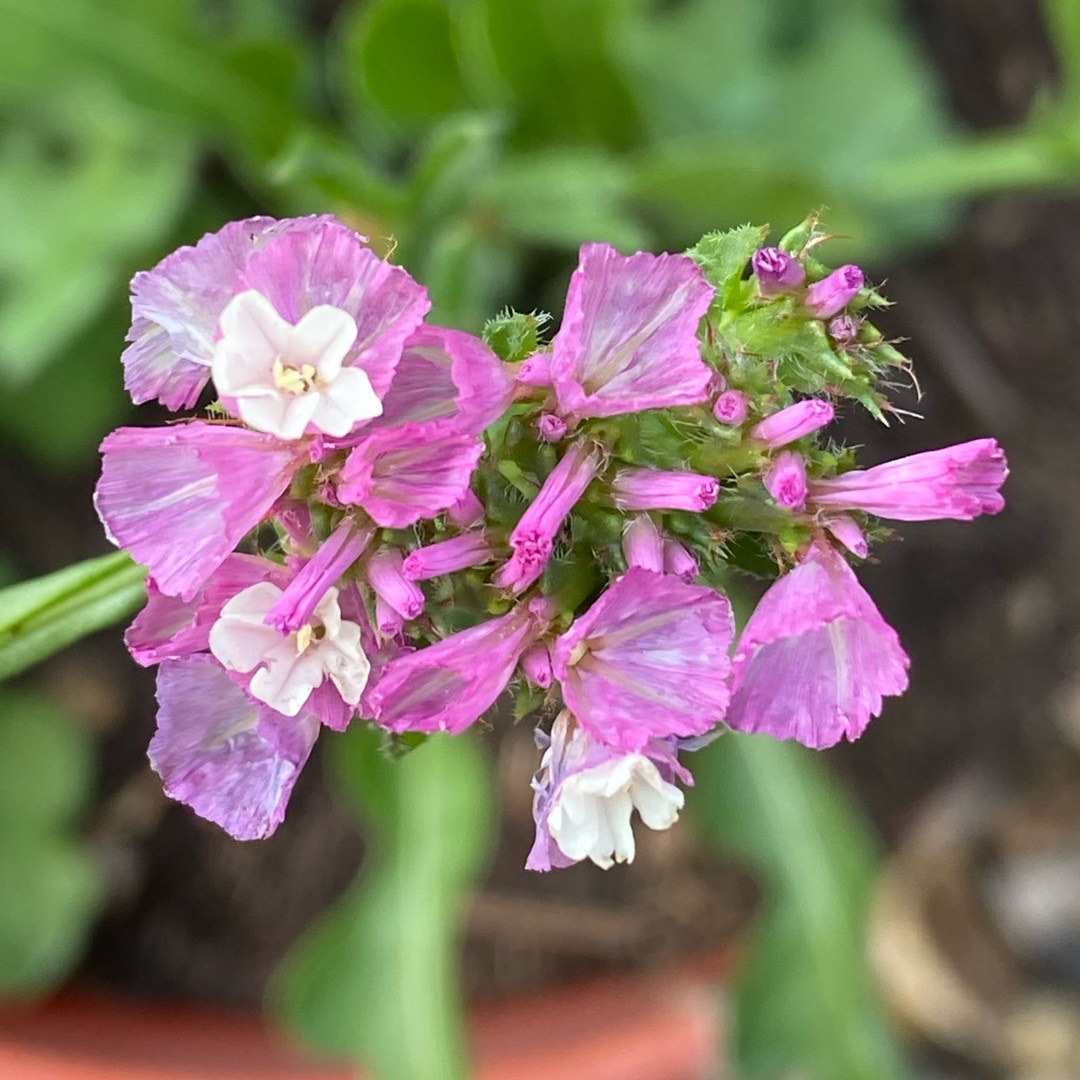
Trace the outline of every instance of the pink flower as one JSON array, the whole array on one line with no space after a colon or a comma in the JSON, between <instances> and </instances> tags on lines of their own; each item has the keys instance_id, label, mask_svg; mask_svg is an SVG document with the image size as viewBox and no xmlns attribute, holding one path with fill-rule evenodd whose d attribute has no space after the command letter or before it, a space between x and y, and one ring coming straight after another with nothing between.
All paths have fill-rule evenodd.
<instances>
[{"instance_id":1,"label":"pink flower","mask_svg":"<svg viewBox=\"0 0 1080 1080\"><path fill-rule=\"evenodd\" d=\"M816 481L810 485L809 497L814 507L838 510L859 510L889 519L911 521L942 519L970 520L984 513L997 514L1005 505L1000 489L1008 475L1007 461L1001 448L994 439L979 439L890 461L867 470L850 471L833 478Z\"/></svg>"},{"instance_id":2,"label":"pink flower","mask_svg":"<svg viewBox=\"0 0 1080 1080\"><path fill-rule=\"evenodd\" d=\"M674 825L685 799L674 780L692 784L690 773L679 764L672 740L650 739L642 749L626 752L596 741L564 711L556 719L549 739L537 734L547 744L538 775L533 783L536 836L525 867L538 872L571 865L587 858L602 869L633 861L636 849L630 817L635 809L646 827L662 831Z\"/></svg>"},{"instance_id":3,"label":"pink flower","mask_svg":"<svg viewBox=\"0 0 1080 1080\"><path fill-rule=\"evenodd\" d=\"M841 311L856 295L863 286L865 278L862 271L857 265L849 264L839 268L807 289L804 299L804 305L809 313L820 319L827 319Z\"/></svg>"},{"instance_id":4,"label":"pink flower","mask_svg":"<svg viewBox=\"0 0 1080 1080\"><path fill-rule=\"evenodd\" d=\"M883 697L902 694L906 690L908 659L897 638L842 557L829 546L818 543L795 569L781 577L762 598L742 633L734 658L733 699L725 721L732 728L746 732L762 732L782 739L793 738L810 747L822 750L845 738L854 741L881 710Z\"/></svg>"},{"instance_id":5,"label":"pink flower","mask_svg":"<svg viewBox=\"0 0 1080 1080\"><path fill-rule=\"evenodd\" d=\"M649 514L638 514L632 518L623 533L623 552L628 568L637 568L662 573L664 569L664 548L662 536Z\"/></svg>"},{"instance_id":6,"label":"pink flower","mask_svg":"<svg viewBox=\"0 0 1080 1080\"><path fill-rule=\"evenodd\" d=\"M579 443L570 446L542 486L534 500L509 536L514 555L493 575L493 581L499 588L508 588L517 593L527 588L540 577L551 555L554 540L568 515L601 467L603 455L600 449L590 444Z\"/></svg>"},{"instance_id":7,"label":"pink flower","mask_svg":"<svg viewBox=\"0 0 1080 1080\"><path fill-rule=\"evenodd\" d=\"M111 541L148 567L153 584L163 593L191 600L209 575L224 561L243 537L269 515L278 499L284 494L296 469L307 460L303 448L258 432L217 424L193 422L162 429L122 428L107 436L101 445L104 466L95 493L95 506Z\"/></svg>"},{"instance_id":8,"label":"pink flower","mask_svg":"<svg viewBox=\"0 0 1080 1080\"><path fill-rule=\"evenodd\" d=\"M377 723L394 732L410 731L459 733L470 725L492 706L508 683L523 653L537 639L543 624L526 605L519 605L506 614L456 633L435 644L389 662L369 697Z\"/></svg>"},{"instance_id":9,"label":"pink flower","mask_svg":"<svg viewBox=\"0 0 1080 1080\"><path fill-rule=\"evenodd\" d=\"M644 510L684 510L699 512L709 508L716 502L719 492L719 483L714 477L695 473L628 467L617 471L611 485L612 500L615 506L623 511Z\"/></svg>"},{"instance_id":10,"label":"pink flower","mask_svg":"<svg viewBox=\"0 0 1080 1080\"><path fill-rule=\"evenodd\" d=\"M746 393L736 390L726 390L718 396L713 409L713 414L719 422L728 426L737 427L744 423L749 413L749 397Z\"/></svg>"},{"instance_id":11,"label":"pink flower","mask_svg":"<svg viewBox=\"0 0 1080 1080\"><path fill-rule=\"evenodd\" d=\"M689 583L693 583L699 575L700 571L698 561L688 549L679 541L672 538L665 538L663 546L664 573L674 575Z\"/></svg>"},{"instance_id":12,"label":"pink flower","mask_svg":"<svg viewBox=\"0 0 1080 1080\"><path fill-rule=\"evenodd\" d=\"M778 247L766 247L756 250L751 259L751 267L758 280L761 296L769 296L788 291L801 285L805 277L805 269L798 261Z\"/></svg>"},{"instance_id":13,"label":"pink flower","mask_svg":"<svg viewBox=\"0 0 1080 1080\"><path fill-rule=\"evenodd\" d=\"M495 549L482 529L477 532L467 533L418 548L405 557L402 567L403 575L411 581L424 580L455 572L487 562L495 556Z\"/></svg>"},{"instance_id":14,"label":"pink flower","mask_svg":"<svg viewBox=\"0 0 1080 1080\"><path fill-rule=\"evenodd\" d=\"M319 732L319 722L313 715L285 716L246 696L211 655L197 655L163 662L156 681L159 706L157 731L149 746L150 764L162 778L166 795L192 807L198 815L217 824L237 840L260 839L270 835L281 822L293 787Z\"/></svg>"},{"instance_id":15,"label":"pink flower","mask_svg":"<svg viewBox=\"0 0 1080 1080\"><path fill-rule=\"evenodd\" d=\"M797 402L774 413L762 420L751 429L751 436L762 442L770 449L778 449L810 434L829 424L834 419L835 409L829 401L812 398Z\"/></svg>"},{"instance_id":16,"label":"pink flower","mask_svg":"<svg viewBox=\"0 0 1080 1080\"><path fill-rule=\"evenodd\" d=\"M764 484L769 493L780 507L794 511L804 510L808 489L805 462L801 454L794 451L782 451L770 464L763 478Z\"/></svg>"},{"instance_id":17,"label":"pink flower","mask_svg":"<svg viewBox=\"0 0 1080 1080\"><path fill-rule=\"evenodd\" d=\"M552 342L551 376L563 416L601 417L659 407L695 404L706 399L712 371L702 362L696 329L715 292L694 262L686 256L639 253L624 258L607 245L592 243L581 248L579 265L571 279L562 326Z\"/></svg>"},{"instance_id":18,"label":"pink flower","mask_svg":"<svg viewBox=\"0 0 1080 1080\"><path fill-rule=\"evenodd\" d=\"M354 447L341 470L336 496L344 503L359 505L382 527L403 528L452 506L468 492L472 475L483 449L483 443L476 435L458 432L445 421L442 426L408 424L374 431Z\"/></svg>"},{"instance_id":19,"label":"pink flower","mask_svg":"<svg viewBox=\"0 0 1080 1080\"><path fill-rule=\"evenodd\" d=\"M368 582L377 595L394 611L404 619L409 620L417 618L423 610L425 600L421 589L403 574L403 556L399 550L392 548L383 548L366 559L365 570Z\"/></svg>"},{"instance_id":20,"label":"pink flower","mask_svg":"<svg viewBox=\"0 0 1080 1080\"><path fill-rule=\"evenodd\" d=\"M728 599L707 588L687 584L676 578L633 568L616 580L555 644L552 650L553 670L562 687L564 701L589 736L623 750L639 750L652 738L699 735L720 723L728 703L729 648L734 630Z\"/></svg>"},{"instance_id":21,"label":"pink flower","mask_svg":"<svg viewBox=\"0 0 1080 1080\"><path fill-rule=\"evenodd\" d=\"M462 434L479 434L503 414L513 396L514 380L509 370L483 341L467 333L430 325L421 325L406 342L390 388L383 399L383 414L370 425L373 429L406 425L438 425L440 430L451 429Z\"/></svg>"}]
</instances>

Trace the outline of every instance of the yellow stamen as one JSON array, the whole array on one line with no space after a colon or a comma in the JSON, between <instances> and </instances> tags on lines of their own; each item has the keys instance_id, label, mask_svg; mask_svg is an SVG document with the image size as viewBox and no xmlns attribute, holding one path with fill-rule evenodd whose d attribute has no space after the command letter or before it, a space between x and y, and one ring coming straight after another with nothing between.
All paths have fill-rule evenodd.
<instances>
[{"instance_id":1,"label":"yellow stamen","mask_svg":"<svg viewBox=\"0 0 1080 1080\"><path fill-rule=\"evenodd\" d=\"M303 653L312 642L314 634L314 629L310 623L302 626L297 632L296 646L298 655Z\"/></svg>"}]
</instances>

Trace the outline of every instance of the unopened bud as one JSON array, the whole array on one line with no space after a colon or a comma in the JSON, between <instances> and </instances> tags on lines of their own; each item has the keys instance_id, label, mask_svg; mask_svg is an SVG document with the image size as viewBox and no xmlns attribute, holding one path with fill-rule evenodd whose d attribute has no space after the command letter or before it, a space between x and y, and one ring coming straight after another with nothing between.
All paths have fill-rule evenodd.
<instances>
[{"instance_id":1,"label":"unopened bud","mask_svg":"<svg viewBox=\"0 0 1080 1080\"><path fill-rule=\"evenodd\" d=\"M739 426L746 421L749 411L749 396L743 392L735 390L727 390L717 398L713 411L715 417L720 423L730 426Z\"/></svg>"},{"instance_id":2,"label":"unopened bud","mask_svg":"<svg viewBox=\"0 0 1080 1080\"><path fill-rule=\"evenodd\" d=\"M848 314L835 316L828 324L827 330L831 338L839 345L846 345L855 340L862 326L862 320Z\"/></svg>"},{"instance_id":3,"label":"unopened bud","mask_svg":"<svg viewBox=\"0 0 1080 1080\"><path fill-rule=\"evenodd\" d=\"M841 311L854 297L864 285L864 276L862 270L854 264L848 264L834 271L826 277L810 286L807 290L804 301L806 309L814 316L821 319L827 319Z\"/></svg>"},{"instance_id":4,"label":"unopened bud","mask_svg":"<svg viewBox=\"0 0 1080 1080\"><path fill-rule=\"evenodd\" d=\"M764 297L791 290L801 285L805 277L805 270L797 260L778 247L765 247L757 250L752 257L751 266L758 280L760 291Z\"/></svg>"},{"instance_id":5,"label":"unopened bud","mask_svg":"<svg viewBox=\"0 0 1080 1080\"><path fill-rule=\"evenodd\" d=\"M780 507L795 511L804 510L807 494L807 474L803 456L793 451L784 451L775 458L764 475L763 482L769 493Z\"/></svg>"},{"instance_id":6,"label":"unopened bud","mask_svg":"<svg viewBox=\"0 0 1080 1080\"><path fill-rule=\"evenodd\" d=\"M563 439L567 431L567 425L563 419L552 413L544 413L536 420L536 425L541 438L548 443L556 443Z\"/></svg>"}]
</instances>

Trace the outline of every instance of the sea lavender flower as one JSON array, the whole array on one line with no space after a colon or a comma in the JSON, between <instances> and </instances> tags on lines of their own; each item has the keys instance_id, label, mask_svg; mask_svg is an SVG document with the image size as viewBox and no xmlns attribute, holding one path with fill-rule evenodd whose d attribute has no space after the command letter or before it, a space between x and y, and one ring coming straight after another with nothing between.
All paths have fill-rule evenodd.
<instances>
[{"instance_id":1,"label":"sea lavender flower","mask_svg":"<svg viewBox=\"0 0 1080 1080\"><path fill-rule=\"evenodd\" d=\"M735 390L726 390L717 397L713 410L714 417L721 423L728 426L737 427L745 422L749 414L749 395L741 391Z\"/></svg>"},{"instance_id":2,"label":"sea lavender flower","mask_svg":"<svg viewBox=\"0 0 1080 1080\"><path fill-rule=\"evenodd\" d=\"M268 623L282 633L296 631L309 621L328 590L359 557L368 545L374 531L370 525L359 523L348 517L343 519L314 555L301 568L266 616Z\"/></svg>"},{"instance_id":3,"label":"sea lavender flower","mask_svg":"<svg viewBox=\"0 0 1080 1080\"><path fill-rule=\"evenodd\" d=\"M659 573L664 572L664 548L662 536L649 514L637 514L630 520L623 533L623 552L628 568L638 568Z\"/></svg>"},{"instance_id":4,"label":"sea lavender flower","mask_svg":"<svg viewBox=\"0 0 1080 1080\"><path fill-rule=\"evenodd\" d=\"M412 581L424 580L452 573L490 561L494 556L496 551L485 530L467 533L415 549L403 560L402 571L405 577Z\"/></svg>"},{"instance_id":5,"label":"sea lavender flower","mask_svg":"<svg viewBox=\"0 0 1080 1080\"><path fill-rule=\"evenodd\" d=\"M431 325L421 325L406 341L390 387L382 401L383 413L368 426L372 429L410 425L436 425L439 431L452 430L462 434L479 434L503 414L513 397L514 380L510 371L483 341L467 333Z\"/></svg>"},{"instance_id":6,"label":"sea lavender flower","mask_svg":"<svg viewBox=\"0 0 1080 1080\"><path fill-rule=\"evenodd\" d=\"M202 817L219 825L237 840L261 839L271 834L282 821L291 791L319 733L319 722L312 714L285 716L262 703L250 699L211 656L204 654L163 661L158 673L157 690L159 705L157 730L149 746L150 763L163 780L165 794L192 807Z\"/></svg>"},{"instance_id":7,"label":"sea lavender flower","mask_svg":"<svg viewBox=\"0 0 1080 1080\"><path fill-rule=\"evenodd\" d=\"M553 413L541 413L536 422L536 427L541 438L547 443L557 443L564 438L568 430L566 422L560 417Z\"/></svg>"},{"instance_id":8,"label":"sea lavender flower","mask_svg":"<svg viewBox=\"0 0 1080 1080\"><path fill-rule=\"evenodd\" d=\"M403 426L374 430L354 447L341 470L336 489L337 497L342 503L361 506L381 527L404 528L454 505L469 489L470 480L483 449L483 443L476 435L459 433L449 426L407 424Z\"/></svg>"},{"instance_id":9,"label":"sea lavender flower","mask_svg":"<svg viewBox=\"0 0 1080 1080\"><path fill-rule=\"evenodd\" d=\"M888 626L844 559L826 543L815 544L801 563L774 583L756 607L741 635L734 657L731 706L726 717L727 725L739 731L767 733L777 738L792 738L815 749L830 747L844 738L854 741L881 710L883 697L902 694L907 687L908 660L893 629Z\"/></svg>"},{"instance_id":10,"label":"sea lavender flower","mask_svg":"<svg viewBox=\"0 0 1080 1080\"><path fill-rule=\"evenodd\" d=\"M612 500L615 506L623 511L648 510L684 510L699 512L708 509L716 502L719 492L719 483L714 477L695 473L630 467L617 470L611 485Z\"/></svg>"},{"instance_id":11,"label":"sea lavender flower","mask_svg":"<svg viewBox=\"0 0 1080 1080\"><path fill-rule=\"evenodd\" d=\"M193 422L162 429L120 428L102 442L103 465L93 501L111 541L148 567L153 584L161 591L189 601L246 534L269 515L307 455L302 447L268 435L240 428L202 422Z\"/></svg>"},{"instance_id":12,"label":"sea lavender flower","mask_svg":"<svg viewBox=\"0 0 1080 1080\"><path fill-rule=\"evenodd\" d=\"M451 635L433 645L393 660L387 665L369 697L376 722L392 732L414 731L458 733L476 721L496 700L509 681L523 653L536 640L544 626L535 605L520 604L507 613Z\"/></svg>"},{"instance_id":13,"label":"sea lavender flower","mask_svg":"<svg viewBox=\"0 0 1080 1080\"><path fill-rule=\"evenodd\" d=\"M687 256L639 253L625 258L605 244L587 244L581 248L579 265L571 280L562 324L552 343L551 377L563 416L602 417L660 407L696 404L706 399L712 373L702 359L696 330L715 292L695 263Z\"/></svg>"},{"instance_id":14,"label":"sea lavender flower","mask_svg":"<svg viewBox=\"0 0 1080 1080\"><path fill-rule=\"evenodd\" d=\"M250 586L227 602L209 633L209 648L226 670L241 674L252 673L246 687L251 696L286 716L295 716L306 706L313 691L329 678L346 704L358 705L371 667L362 646L362 629L358 623L343 619L338 601L339 589L332 587L327 589L307 622L297 630L285 634L267 622L270 613L280 599L283 591L269 581Z\"/></svg>"},{"instance_id":15,"label":"sea lavender flower","mask_svg":"<svg viewBox=\"0 0 1080 1080\"><path fill-rule=\"evenodd\" d=\"M813 507L837 510L859 510L889 519L911 521L942 519L970 520L984 513L997 514L1005 505L1000 489L1008 475L1007 461L1001 448L994 439L979 439L944 448L904 457L864 470L851 471L832 478L815 481L810 486L809 497Z\"/></svg>"},{"instance_id":16,"label":"sea lavender flower","mask_svg":"<svg viewBox=\"0 0 1080 1080\"><path fill-rule=\"evenodd\" d=\"M665 830L674 824L684 804L684 795L674 782L693 783L689 772L678 763L673 740L651 739L639 750L625 752L597 741L575 723L569 711L563 711L555 720L534 785L535 840L525 867L538 872L568 866L587 858L602 869L633 861L636 849L630 818L636 809L644 825L654 830Z\"/></svg>"},{"instance_id":17,"label":"sea lavender flower","mask_svg":"<svg viewBox=\"0 0 1080 1080\"><path fill-rule=\"evenodd\" d=\"M780 507L794 511L801 511L805 508L808 486L805 462L802 455L794 451L783 451L773 459L763 477L764 484L769 493Z\"/></svg>"},{"instance_id":18,"label":"sea lavender flower","mask_svg":"<svg viewBox=\"0 0 1080 1080\"><path fill-rule=\"evenodd\" d=\"M763 443L771 450L779 449L824 427L834 419L835 411L831 403L823 399L809 398L798 402L779 410L762 420L751 429L751 437Z\"/></svg>"},{"instance_id":19,"label":"sea lavender flower","mask_svg":"<svg viewBox=\"0 0 1080 1080\"><path fill-rule=\"evenodd\" d=\"M652 738L701 734L722 721L728 702L728 650L733 634L732 613L727 599L708 588L690 585L668 575L633 568L620 577L556 641L552 651L553 670L562 687L563 699L583 729L596 739L623 750L640 750Z\"/></svg>"},{"instance_id":20,"label":"sea lavender flower","mask_svg":"<svg viewBox=\"0 0 1080 1080\"><path fill-rule=\"evenodd\" d=\"M509 537L514 554L493 576L493 583L499 587L512 589L516 593L521 592L539 578L551 555L554 539L566 518L599 470L603 460L603 452L593 444L577 443L571 445L542 486L532 504L528 507Z\"/></svg>"},{"instance_id":21,"label":"sea lavender flower","mask_svg":"<svg viewBox=\"0 0 1080 1080\"><path fill-rule=\"evenodd\" d=\"M801 263L778 247L766 247L756 250L751 259L751 267L758 280L761 296L769 296L789 291L800 286L805 278L805 270Z\"/></svg>"},{"instance_id":22,"label":"sea lavender flower","mask_svg":"<svg viewBox=\"0 0 1080 1080\"><path fill-rule=\"evenodd\" d=\"M398 549L388 547L380 550L368 557L365 563L365 571L368 582L374 591L387 605L404 619L410 620L419 616L424 606L424 595L418 586L406 577L403 571L403 555Z\"/></svg>"},{"instance_id":23,"label":"sea lavender flower","mask_svg":"<svg viewBox=\"0 0 1080 1080\"><path fill-rule=\"evenodd\" d=\"M864 285L864 276L862 271L857 265L849 264L839 268L807 289L804 299L804 306L809 313L819 319L827 319L841 311L855 296Z\"/></svg>"},{"instance_id":24,"label":"sea lavender flower","mask_svg":"<svg viewBox=\"0 0 1080 1080\"><path fill-rule=\"evenodd\" d=\"M125 382L137 403L157 397L170 409L193 405L210 377L221 316L236 294L251 290L261 295L284 323L296 327L310 309L320 306L335 308L351 318L357 331L340 366L364 371L376 398L381 399L388 390L404 344L430 306L425 290L402 269L374 256L357 234L329 216L281 220L259 218L232 223L191 247L181 248L148 272L137 274L132 284L133 322L124 356Z\"/></svg>"},{"instance_id":25,"label":"sea lavender flower","mask_svg":"<svg viewBox=\"0 0 1080 1080\"><path fill-rule=\"evenodd\" d=\"M347 311L326 304L309 309L294 326L285 321L261 293L249 289L235 296L226 306L220 318L221 335L214 352L211 368L215 386L225 407L252 428L286 439L298 439L308 430L343 438L358 424L382 413L382 405L366 373L361 368L342 365L357 336L357 323Z\"/></svg>"}]
</instances>

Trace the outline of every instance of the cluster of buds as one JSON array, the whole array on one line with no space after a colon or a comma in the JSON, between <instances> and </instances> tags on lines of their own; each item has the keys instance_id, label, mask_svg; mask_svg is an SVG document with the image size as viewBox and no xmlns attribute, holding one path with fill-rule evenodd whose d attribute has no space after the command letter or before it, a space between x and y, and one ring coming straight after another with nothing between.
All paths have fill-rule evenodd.
<instances>
[{"instance_id":1,"label":"cluster of buds","mask_svg":"<svg viewBox=\"0 0 1080 1080\"><path fill-rule=\"evenodd\" d=\"M851 452L822 441L837 408L851 399L883 418L888 373L908 364L864 317L881 299L852 265L830 273L810 254L823 237L812 219L770 248L762 228L709 235L686 255L621 254L602 244L583 246L558 331L543 344L544 316L504 313L478 337L428 323L426 290L332 217L234 222L135 277L124 381L135 400L206 413L159 428L123 428L106 437L95 503L111 539L148 568L148 602L125 637L135 661L158 665L158 727L149 752L167 793L243 840L272 833L320 730L372 722L394 739L408 733L461 732L480 720L511 687L518 716L540 715L542 756L535 782L536 839L526 865L539 871L588 859L603 867L634 857L633 810L653 830L675 822L692 778L682 756L730 727L823 748L859 735L887 697L906 689L908 658L851 569L885 531L874 519L968 518L1000 510L1005 457L989 438L858 470ZM738 638L725 588L733 567L776 577Z\"/></svg>"}]
</instances>

